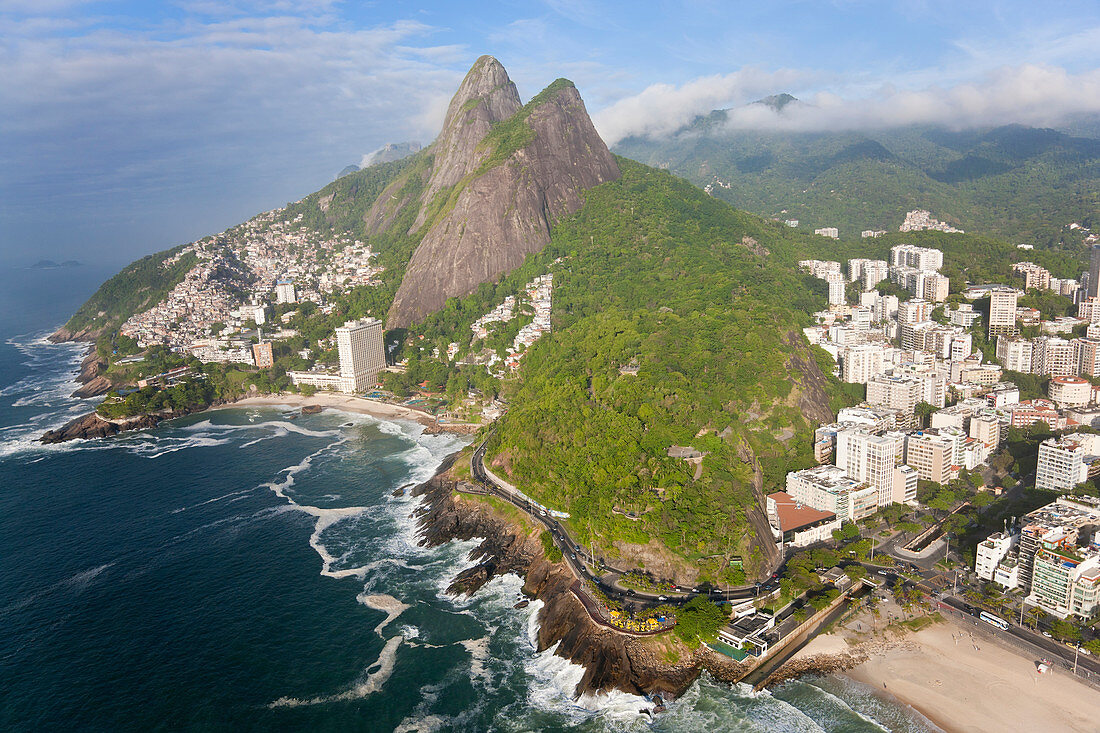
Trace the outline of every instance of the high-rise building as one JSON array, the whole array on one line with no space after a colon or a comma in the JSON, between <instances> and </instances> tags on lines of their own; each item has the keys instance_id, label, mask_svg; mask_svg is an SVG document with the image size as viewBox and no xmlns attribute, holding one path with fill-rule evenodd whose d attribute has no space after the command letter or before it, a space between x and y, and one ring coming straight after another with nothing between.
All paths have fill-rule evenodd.
<instances>
[{"instance_id":1,"label":"high-rise building","mask_svg":"<svg viewBox=\"0 0 1100 733\"><path fill-rule=\"evenodd\" d=\"M372 386L378 374L385 366L382 322L371 317L356 321L349 321L335 330L339 356L341 387L342 391L350 393L364 391Z\"/></svg>"},{"instance_id":2,"label":"high-rise building","mask_svg":"<svg viewBox=\"0 0 1100 733\"><path fill-rule=\"evenodd\" d=\"M888 266L886 262L882 260L870 260L865 263L862 268L862 275L863 289L866 291L872 290L877 284L887 279L888 275Z\"/></svg>"},{"instance_id":3,"label":"high-rise building","mask_svg":"<svg viewBox=\"0 0 1100 733\"><path fill-rule=\"evenodd\" d=\"M796 501L816 509L834 513L842 522L857 521L874 513L878 507L878 494L877 489L848 477L840 468L828 464L788 473L786 479L786 492Z\"/></svg>"},{"instance_id":4,"label":"high-rise building","mask_svg":"<svg viewBox=\"0 0 1100 733\"><path fill-rule=\"evenodd\" d=\"M1093 469L1100 469L1100 436L1085 434L1073 434L1065 436L1047 439L1040 444L1037 464L1035 485L1037 489L1052 491L1068 491L1087 480Z\"/></svg>"},{"instance_id":5,"label":"high-rise building","mask_svg":"<svg viewBox=\"0 0 1100 733\"><path fill-rule=\"evenodd\" d=\"M1086 295L1090 298L1100 297L1100 244L1093 246L1091 251L1088 284Z\"/></svg>"},{"instance_id":6,"label":"high-rise building","mask_svg":"<svg viewBox=\"0 0 1100 733\"><path fill-rule=\"evenodd\" d=\"M961 432L956 429L944 429L937 431L923 431L908 435L906 441L905 463L916 470L920 479L945 484L958 476L958 469L962 464L962 443Z\"/></svg>"},{"instance_id":7,"label":"high-rise building","mask_svg":"<svg viewBox=\"0 0 1100 733\"><path fill-rule=\"evenodd\" d=\"M915 298L908 301L900 302L897 307L897 317L899 324L914 323L930 320L933 309L933 304L918 298Z\"/></svg>"},{"instance_id":8,"label":"high-rise building","mask_svg":"<svg viewBox=\"0 0 1100 733\"><path fill-rule=\"evenodd\" d=\"M904 266L914 268L918 270L939 270L943 265L943 254L940 250L919 247L908 244L901 244L890 248L890 264L896 266Z\"/></svg>"},{"instance_id":9,"label":"high-rise building","mask_svg":"<svg viewBox=\"0 0 1100 733\"><path fill-rule=\"evenodd\" d=\"M1016 326L1016 311L1018 291L1010 288L995 288L990 291L990 312L988 328L988 334L991 339L995 336L1006 335L1014 335L1018 332Z\"/></svg>"},{"instance_id":10,"label":"high-rise building","mask_svg":"<svg viewBox=\"0 0 1100 733\"><path fill-rule=\"evenodd\" d=\"M253 358L257 367L261 369L271 368L274 364L272 346L271 342L263 342L252 345Z\"/></svg>"},{"instance_id":11,"label":"high-rise building","mask_svg":"<svg viewBox=\"0 0 1100 733\"><path fill-rule=\"evenodd\" d=\"M842 380L848 383L865 384L874 377L884 373L888 362L889 347L879 344L858 344L843 349L841 353L841 372Z\"/></svg>"},{"instance_id":12,"label":"high-rise building","mask_svg":"<svg viewBox=\"0 0 1100 733\"><path fill-rule=\"evenodd\" d=\"M1031 262L1020 262L1013 265L1013 271L1023 276L1024 280L1024 290L1040 289L1042 290L1049 289L1051 280L1049 271Z\"/></svg>"},{"instance_id":13,"label":"high-rise building","mask_svg":"<svg viewBox=\"0 0 1100 733\"><path fill-rule=\"evenodd\" d=\"M1068 590L1073 590L1072 597L1079 596L1073 587L1081 578L1067 577L1049 566L1053 563L1038 560L1038 556L1045 550L1064 550L1076 546L1081 538L1088 542L1100 520L1100 500L1090 497L1061 496L1053 502L1026 515L1022 520L1019 547L1019 583L1024 592L1029 594L1028 603L1040 606L1064 618L1072 609L1064 604ZM1095 555L1093 548L1076 548L1072 557L1064 556L1069 565L1063 567L1067 570L1077 571L1084 556ZM1095 589L1092 578L1084 578L1080 596L1082 609L1086 596L1091 596ZM1036 573L1040 564L1044 569Z\"/></svg>"},{"instance_id":14,"label":"high-rise building","mask_svg":"<svg viewBox=\"0 0 1100 733\"><path fill-rule=\"evenodd\" d=\"M1033 368L1034 372L1041 375L1060 376L1074 376L1078 374L1079 364L1079 354L1075 354L1074 343L1059 337L1044 336L1035 340L1033 344Z\"/></svg>"},{"instance_id":15,"label":"high-rise building","mask_svg":"<svg viewBox=\"0 0 1100 733\"><path fill-rule=\"evenodd\" d=\"M906 501L908 475L898 469L904 458L905 435L898 432L889 432L877 435L857 427L836 432L836 465L850 477L873 486L878 492L878 505L885 506L896 501L900 503Z\"/></svg>"},{"instance_id":16,"label":"high-rise building","mask_svg":"<svg viewBox=\"0 0 1100 733\"><path fill-rule=\"evenodd\" d=\"M996 356L1006 370L1024 373L1032 373L1034 368L1033 355L1033 344L1030 340L1018 337L1001 335L997 337L996 346Z\"/></svg>"},{"instance_id":17,"label":"high-rise building","mask_svg":"<svg viewBox=\"0 0 1100 733\"><path fill-rule=\"evenodd\" d=\"M282 304L292 304L297 302L296 292L292 281L288 280L277 280L275 291L276 295L276 302Z\"/></svg>"},{"instance_id":18,"label":"high-rise building","mask_svg":"<svg viewBox=\"0 0 1100 733\"><path fill-rule=\"evenodd\" d=\"M828 286L828 303L831 305L841 305L846 302L845 293L845 282L843 276L838 273L831 273L824 278Z\"/></svg>"},{"instance_id":19,"label":"high-rise building","mask_svg":"<svg viewBox=\"0 0 1100 733\"><path fill-rule=\"evenodd\" d=\"M1100 376L1100 339L1090 337L1073 339L1074 357L1078 367L1078 373L1093 377Z\"/></svg>"}]
</instances>

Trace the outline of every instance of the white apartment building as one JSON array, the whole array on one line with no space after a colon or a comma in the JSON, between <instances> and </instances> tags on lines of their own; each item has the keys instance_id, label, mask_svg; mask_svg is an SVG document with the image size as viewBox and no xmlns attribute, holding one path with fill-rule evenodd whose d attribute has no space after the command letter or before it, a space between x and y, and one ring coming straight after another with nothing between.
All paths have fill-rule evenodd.
<instances>
[{"instance_id":1,"label":"white apartment building","mask_svg":"<svg viewBox=\"0 0 1100 733\"><path fill-rule=\"evenodd\" d=\"M916 323L930 320L935 305L920 298L915 298L908 301L900 302L897 307L897 318L899 325L909 323Z\"/></svg>"},{"instance_id":2,"label":"white apartment building","mask_svg":"<svg viewBox=\"0 0 1100 733\"><path fill-rule=\"evenodd\" d=\"M295 385L309 385L320 389L340 391L351 394L365 391L373 386L378 374L385 366L382 322L376 319L368 318L356 321L349 321L334 331L339 355L339 372L335 374L321 371L292 371L288 373Z\"/></svg>"},{"instance_id":3,"label":"white apartment building","mask_svg":"<svg viewBox=\"0 0 1100 733\"><path fill-rule=\"evenodd\" d=\"M870 291L879 283L887 279L889 271L887 262L881 260L872 260L863 265L862 272L862 282L864 291Z\"/></svg>"},{"instance_id":4,"label":"white apartment building","mask_svg":"<svg viewBox=\"0 0 1100 733\"><path fill-rule=\"evenodd\" d=\"M921 270L939 270L943 265L943 253L939 250L907 244L893 246L890 251L890 264L897 266L906 266Z\"/></svg>"},{"instance_id":5,"label":"white apartment building","mask_svg":"<svg viewBox=\"0 0 1100 733\"><path fill-rule=\"evenodd\" d=\"M973 305L968 303L960 304L956 310L949 310L946 314L953 325L959 326L965 328L970 328L976 321L980 319L980 314L974 310Z\"/></svg>"},{"instance_id":6,"label":"white apartment building","mask_svg":"<svg viewBox=\"0 0 1100 733\"><path fill-rule=\"evenodd\" d=\"M878 509L878 492L876 488L857 481L849 477L839 467L828 464L788 473L786 479L786 493L796 501L821 511L832 512L841 522L858 520L871 515Z\"/></svg>"},{"instance_id":7,"label":"white apartment building","mask_svg":"<svg viewBox=\"0 0 1100 733\"><path fill-rule=\"evenodd\" d=\"M940 372L921 372L920 373L888 376L880 376L868 381L866 399L867 403L873 406L880 406L898 410L910 415L914 414L916 405L923 401L940 408L945 407L946 397L946 377Z\"/></svg>"},{"instance_id":8,"label":"white apartment building","mask_svg":"<svg viewBox=\"0 0 1100 733\"><path fill-rule=\"evenodd\" d=\"M1033 365L1034 373L1053 376L1073 376L1078 374L1078 364L1075 358L1074 345L1069 341L1059 337L1044 336L1036 339L1033 344Z\"/></svg>"},{"instance_id":9,"label":"white apartment building","mask_svg":"<svg viewBox=\"0 0 1100 733\"><path fill-rule=\"evenodd\" d=\"M895 496L905 497L907 476L898 476L898 466L903 463L905 439L904 434L897 432L889 432L878 435L857 428L838 431L836 438L836 465L853 479L873 486L878 492L877 504L884 507L897 500Z\"/></svg>"},{"instance_id":10,"label":"white apartment building","mask_svg":"<svg viewBox=\"0 0 1100 733\"><path fill-rule=\"evenodd\" d=\"M1073 376L1052 377L1049 383L1048 392L1049 398L1061 408L1076 407L1083 407L1091 402L1092 394L1092 384L1084 378Z\"/></svg>"},{"instance_id":11,"label":"white apartment building","mask_svg":"<svg viewBox=\"0 0 1100 733\"><path fill-rule=\"evenodd\" d=\"M993 581L998 567L1014 546L1018 543L1019 535L998 532L991 535L985 540L977 545L976 551L975 572L982 580Z\"/></svg>"},{"instance_id":12,"label":"white apartment building","mask_svg":"<svg viewBox=\"0 0 1100 733\"><path fill-rule=\"evenodd\" d=\"M1032 373L1033 369L1034 350L1032 341L1016 336L1001 335L997 337L996 346L996 356L1006 370L1024 373Z\"/></svg>"},{"instance_id":13,"label":"white apartment building","mask_svg":"<svg viewBox=\"0 0 1100 733\"><path fill-rule=\"evenodd\" d=\"M1079 374L1095 377L1100 375L1100 339L1091 337L1073 339L1074 358L1077 364Z\"/></svg>"},{"instance_id":14,"label":"white apartment building","mask_svg":"<svg viewBox=\"0 0 1100 733\"><path fill-rule=\"evenodd\" d=\"M835 227L822 227L814 230L814 234L834 239L839 239L839 230Z\"/></svg>"},{"instance_id":15,"label":"white apartment building","mask_svg":"<svg viewBox=\"0 0 1100 733\"><path fill-rule=\"evenodd\" d=\"M1100 436L1081 433L1051 438L1041 442L1039 449L1035 485L1037 489L1052 491L1068 491L1088 479L1090 470L1100 459Z\"/></svg>"},{"instance_id":16,"label":"white apartment building","mask_svg":"<svg viewBox=\"0 0 1100 733\"><path fill-rule=\"evenodd\" d=\"M276 284L275 290L276 298L276 302L280 304L292 304L297 302L297 297L293 282L289 280L279 280Z\"/></svg>"},{"instance_id":17,"label":"white apartment building","mask_svg":"<svg viewBox=\"0 0 1100 733\"><path fill-rule=\"evenodd\" d=\"M884 374L888 366L892 365L892 348L881 344L859 344L844 348L841 352L841 374L842 380L848 383L865 384L874 377Z\"/></svg>"},{"instance_id":18,"label":"white apartment building","mask_svg":"<svg viewBox=\"0 0 1100 733\"><path fill-rule=\"evenodd\" d=\"M824 278L828 286L828 301L829 305L842 305L846 302L845 293L845 282L843 276L838 273L831 273Z\"/></svg>"},{"instance_id":19,"label":"white apartment building","mask_svg":"<svg viewBox=\"0 0 1100 733\"><path fill-rule=\"evenodd\" d=\"M334 330L338 347L341 378L344 382L344 392L362 392L373 386L378 374L386 365L384 351L382 322L372 317L356 321L349 321Z\"/></svg>"},{"instance_id":20,"label":"white apartment building","mask_svg":"<svg viewBox=\"0 0 1100 733\"><path fill-rule=\"evenodd\" d=\"M1002 287L990 289L990 313L988 327L988 334L991 339L995 336L1016 334L1016 313L1017 301L1019 293L1015 289Z\"/></svg>"}]
</instances>

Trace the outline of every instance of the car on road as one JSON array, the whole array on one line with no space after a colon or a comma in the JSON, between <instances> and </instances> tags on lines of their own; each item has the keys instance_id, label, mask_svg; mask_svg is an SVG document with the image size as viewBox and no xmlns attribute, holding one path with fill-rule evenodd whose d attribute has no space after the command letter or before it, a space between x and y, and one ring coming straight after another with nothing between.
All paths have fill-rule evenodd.
<instances>
[{"instance_id":1,"label":"car on road","mask_svg":"<svg viewBox=\"0 0 1100 733\"><path fill-rule=\"evenodd\" d=\"M666 601L667 599L667 597L662 595L663 596L659 596L658 599L660 601Z\"/></svg>"},{"instance_id":2,"label":"car on road","mask_svg":"<svg viewBox=\"0 0 1100 733\"><path fill-rule=\"evenodd\" d=\"M1053 638L1051 633L1045 630L1041 632L1044 637L1049 638Z\"/></svg>"}]
</instances>

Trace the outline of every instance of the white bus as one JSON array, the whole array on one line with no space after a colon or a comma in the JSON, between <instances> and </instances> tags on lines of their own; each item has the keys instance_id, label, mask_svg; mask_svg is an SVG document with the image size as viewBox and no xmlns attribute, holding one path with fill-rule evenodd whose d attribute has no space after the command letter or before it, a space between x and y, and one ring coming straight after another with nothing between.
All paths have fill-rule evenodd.
<instances>
[{"instance_id":1,"label":"white bus","mask_svg":"<svg viewBox=\"0 0 1100 733\"><path fill-rule=\"evenodd\" d=\"M980 613L979 617L982 621L999 628L1003 630L1007 630L1009 626L1006 621L984 610Z\"/></svg>"}]
</instances>

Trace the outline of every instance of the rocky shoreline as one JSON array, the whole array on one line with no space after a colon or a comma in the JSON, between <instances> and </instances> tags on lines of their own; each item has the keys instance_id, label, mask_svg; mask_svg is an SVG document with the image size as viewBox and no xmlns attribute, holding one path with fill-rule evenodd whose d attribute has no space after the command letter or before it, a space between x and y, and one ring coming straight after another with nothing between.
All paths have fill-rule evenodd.
<instances>
[{"instance_id":1,"label":"rocky shoreline","mask_svg":"<svg viewBox=\"0 0 1100 733\"><path fill-rule=\"evenodd\" d=\"M482 502L454 492L462 485L448 474L449 461L437 476L413 490L414 495L423 495L426 501L416 513L423 535L421 544L432 548L454 540L483 539L470 555L478 564L458 574L447 590L453 594L473 594L494 577L513 572L524 578L523 594L544 601L539 613L537 647L540 652L557 645L554 653L584 667L586 671L574 692L575 696L619 690L636 695L661 695L667 698L680 696L704 670L719 680L732 682L743 674L742 666L704 647L692 652L670 636L641 638L623 634L595 623L570 589L575 579L564 563L551 563L545 556L537 529L503 516ZM658 658L658 646L676 644L682 652L676 662Z\"/></svg>"},{"instance_id":2,"label":"rocky shoreline","mask_svg":"<svg viewBox=\"0 0 1100 733\"><path fill-rule=\"evenodd\" d=\"M163 421L186 416L226 404L220 400L211 405L198 410L183 410L152 413L114 420L108 420L93 412L77 417L56 430L50 430L43 434L39 441L44 444L52 444L81 439L93 439L109 437L124 431L147 429L155 427Z\"/></svg>"}]
</instances>

